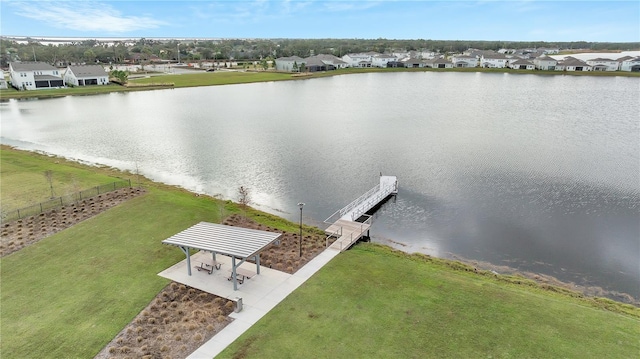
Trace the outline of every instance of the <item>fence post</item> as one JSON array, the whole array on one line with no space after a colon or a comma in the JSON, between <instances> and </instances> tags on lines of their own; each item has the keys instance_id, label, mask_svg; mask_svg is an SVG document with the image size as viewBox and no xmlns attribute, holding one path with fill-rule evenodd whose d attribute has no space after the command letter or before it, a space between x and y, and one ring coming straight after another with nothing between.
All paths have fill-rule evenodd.
<instances>
[{"instance_id":1,"label":"fence post","mask_svg":"<svg viewBox=\"0 0 640 359\"><path fill-rule=\"evenodd\" d=\"M18 216L18 219L22 218L20 216L20 212L18 208L17 212Z\"/></svg>"},{"instance_id":2,"label":"fence post","mask_svg":"<svg viewBox=\"0 0 640 359\"><path fill-rule=\"evenodd\" d=\"M63 206L63 199L61 195L60 200L60 206Z\"/></svg>"},{"instance_id":3,"label":"fence post","mask_svg":"<svg viewBox=\"0 0 640 359\"><path fill-rule=\"evenodd\" d=\"M40 202L39 205L40 205L41 213L43 212L42 202Z\"/></svg>"},{"instance_id":4,"label":"fence post","mask_svg":"<svg viewBox=\"0 0 640 359\"><path fill-rule=\"evenodd\" d=\"M116 182L114 182L113 185L113 189L115 192L116 188Z\"/></svg>"},{"instance_id":5,"label":"fence post","mask_svg":"<svg viewBox=\"0 0 640 359\"><path fill-rule=\"evenodd\" d=\"M96 186L97 194L100 194L99 186Z\"/></svg>"},{"instance_id":6,"label":"fence post","mask_svg":"<svg viewBox=\"0 0 640 359\"><path fill-rule=\"evenodd\" d=\"M131 179L128 179L129 187L130 189L131 187Z\"/></svg>"}]
</instances>

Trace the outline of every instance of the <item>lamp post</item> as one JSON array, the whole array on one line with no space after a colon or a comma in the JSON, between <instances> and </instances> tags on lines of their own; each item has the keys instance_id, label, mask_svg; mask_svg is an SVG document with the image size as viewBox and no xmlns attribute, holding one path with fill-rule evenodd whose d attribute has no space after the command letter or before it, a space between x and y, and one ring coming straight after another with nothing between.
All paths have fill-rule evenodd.
<instances>
[{"instance_id":1,"label":"lamp post","mask_svg":"<svg viewBox=\"0 0 640 359\"><path fill-rule=\"evenodd\" d=\"M301 252L302 234L302 214L304 203L300 202L298 205L300 209L300 224L299 231L300 229L299 242L299 258L301 258Z\"/></svg>"}]
</instances>

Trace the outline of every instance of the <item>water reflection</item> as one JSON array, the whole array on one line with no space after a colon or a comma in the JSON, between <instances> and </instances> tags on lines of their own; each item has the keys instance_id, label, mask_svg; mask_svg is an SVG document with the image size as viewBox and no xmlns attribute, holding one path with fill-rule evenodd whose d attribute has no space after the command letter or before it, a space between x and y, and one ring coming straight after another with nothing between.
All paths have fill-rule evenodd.
<instances>
[{"instance_id":1,"label":"water reflection","mask_svg":"<svg viewBox=\"0 0 640 359\"><path fill-rule=\"evenodd\" d=\"M393 73L353 75L302 81L181 89L6 103L1 104L2 142L140 172L154 179L212 195L235 199L238 186L251 187L257 207L297 221L297 202L305 202L305 222L317 224L375 184L379 172L398 176L401 191L396 201L382 207L373 228L374 240L393 244L405 250L444 256L455 254L469 259L509 265L525 271L538 271L566 280L626 292L640 298L639 188L640 176L639 80L635 78L551 76L472 73Z\"/></svg>"}]
</instances>

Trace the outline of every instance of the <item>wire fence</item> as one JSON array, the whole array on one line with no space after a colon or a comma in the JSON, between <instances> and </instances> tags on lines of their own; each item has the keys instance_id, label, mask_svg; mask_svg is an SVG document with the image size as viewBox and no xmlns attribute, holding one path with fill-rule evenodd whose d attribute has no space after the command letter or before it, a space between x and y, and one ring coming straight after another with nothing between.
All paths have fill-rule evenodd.
<instances>
[{"instance_id":1,"label":"wire fence","mask_svg":"<svg viewBox=\"0 0 640 359\"><path fill-rule=\"evenodd\" d=\"M122 180L94 187L74 193L54 198L49 200L25 207L19 209L2 212L2 221L7 222L35 215L70 204L77 203L83 200L102 194L114 191L123 188L131 188L131 180Z\"/></svg>"}]
</instances>

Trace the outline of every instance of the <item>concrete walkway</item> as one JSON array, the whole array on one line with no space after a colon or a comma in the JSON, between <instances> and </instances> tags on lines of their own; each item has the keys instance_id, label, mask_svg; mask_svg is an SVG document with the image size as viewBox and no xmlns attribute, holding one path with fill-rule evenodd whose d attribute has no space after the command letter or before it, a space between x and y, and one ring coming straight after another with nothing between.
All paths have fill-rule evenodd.
<instances>
[{"instance_id":1,"label":"concrete walkway","mask_svg":"<svg viewBox=\"0 0 640 359\"><path fill-rule=\"evenodd\" d=\"M193 359L209 359L216 356L255 323L332 259L341 252L337 250L329 248L322 252L299 270L293 275L261 266L259 275L255 275L239 286L237 291L233 291L233 283L227 280L231 266L231 258L224 256L218 255L216 259L223 266L218 270L213 270L211 274L206 271L198 271L192 267L192 276L187 275L186 259L158 274L161 276L182 284L235 301L242 297L243 309L239 312L235 312L230 315L234 320L207 342L186 358ZM201 261L211 260L211 254L199 252L191 257L193 267ZM255 264L244 263L241 267L255 272Z\"/></svg>"}]
</instances>

